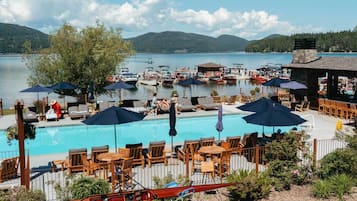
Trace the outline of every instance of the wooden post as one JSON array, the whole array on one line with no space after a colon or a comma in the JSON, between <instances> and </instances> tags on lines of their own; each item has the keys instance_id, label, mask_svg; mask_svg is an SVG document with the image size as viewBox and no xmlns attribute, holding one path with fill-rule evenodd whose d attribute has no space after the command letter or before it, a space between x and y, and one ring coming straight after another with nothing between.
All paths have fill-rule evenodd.
<instances>
[{"instance_id":1,"label":"wooden post","mask_svg":"<svg viewBox=\"0 0 357 201\"><path fill-rule=\"evenodd\" d=\"M186 169L186 178L188 178L188 180L190 176L189 169L189 163L188 156L189 155L185 154L185 158L184 161L185 159ZM193 158L192 159L193 161Z\"/></svg>"},{"instance_id":2,"label":"wooden post","mask_svg":"<svg viewBox=\"0 0 357 201\"><path fill-rule=\"evenodd\" d=\"M28 152L26 162L26 177L25 186L28 192L30 189L30 163L29 150Z\"/></svg>"},{"instance_id":3,"label":"wooden post","mask_svg":"<svg viewBox=\"0 0 357 201\"><path fill-rule=\"evenodd\" d=\"M313 141L313 168L316 168L317 154L317 141L316 137Z\"/></svg>"},{"instance_id":4,"label":"wooden post","mask_svg":"<svg viewBox=\"0 0 357 201\"><path fill-rule=\"evenodd\" d=\"M25 171L25 159L24 140L25 136L24 132L23 113L23 109L24 105L20 101L16 101L15 107L16 117L18 129L18 134L19 152L19 161L20 167L21 181L21 185L25 185L26 176Z\"/></svg>"},{"instance_id":5,"label":"wooden post","mask_svg":"<svg viewBox=\"0 0 357 201\"><path fill-rule=\"evenodd\" d=\"M255 170L256 168L256 173L258 176L259 170L259 145L256 145L255 148L255 159L256 165Z\"/></svg>"}]
</instances>

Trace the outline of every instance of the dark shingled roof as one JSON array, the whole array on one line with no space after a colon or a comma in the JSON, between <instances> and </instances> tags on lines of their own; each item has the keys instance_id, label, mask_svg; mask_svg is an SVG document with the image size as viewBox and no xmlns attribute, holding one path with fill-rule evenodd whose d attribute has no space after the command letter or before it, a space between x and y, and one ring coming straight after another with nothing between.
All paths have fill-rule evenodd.
<instances>
[{"instance_id":1,"label":"dark shingled roof","mask_svg":"<svg viewBox=\"0 0 357 201\"><path fill-rule=\"evenodd\" d=\"M225 67L225 66L218 64L210 62L208 63L196 65L199 67L210 68L211 67L212 68L216 68Z\"/></svg>"},{"instance_id":2,"label":"dark shingled roof","mask_svg":"<svg viewBox=\"0 0 357 201\"><path fill-rule=\"evenodd\" d=\"M308 63L302 64L294 63L286 64L282 65L282 67L289 68L296 68L294 69L303 68L312 69L333 70L353 71L357 71L357 57L320 57L320 58L314 61Z\"/></svg>"}]
</instances>

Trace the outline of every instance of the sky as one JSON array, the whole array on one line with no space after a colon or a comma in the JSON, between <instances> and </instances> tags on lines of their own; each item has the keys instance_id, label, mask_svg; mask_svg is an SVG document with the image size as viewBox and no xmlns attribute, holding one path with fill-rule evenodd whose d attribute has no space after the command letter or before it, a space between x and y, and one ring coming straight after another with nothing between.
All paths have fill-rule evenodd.
<instances>
[{"instance_id":1,"label":"sky","mask_svg":"<svg viewBox=\"0 0 357 201\"><path fill-rule=\"evenodd\" d=\"M334 31L351 30L357 26L357 0L248 0L0 0L0 22L17 24L34 28L46 33L55 33L64 23L68 23L80 29L89 26L94 26L98 20L107 27L120 28L122 37L127 38L134 37L148 32L179 31L208 35L215 37L224 34L235 35L249 40L260 39L272 34L278 34L289 35L297 33L325 32Z\"/></svg>"}]
</instances>

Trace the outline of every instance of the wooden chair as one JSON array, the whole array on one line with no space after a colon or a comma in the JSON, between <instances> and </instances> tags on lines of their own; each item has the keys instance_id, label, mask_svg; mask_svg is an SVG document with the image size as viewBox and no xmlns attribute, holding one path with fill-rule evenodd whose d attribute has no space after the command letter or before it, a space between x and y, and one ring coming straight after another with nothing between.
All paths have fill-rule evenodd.
<instances>
[{"instance_id":1,"label":"wooden chair","mask_svg":"<svg viewBox=\"0 0 357 201\"><path fill-rule=\"evenodd\" d=\"M227 100L226 104L230 105L234 105L235 104L237 99L237 95L234 95L230 96L231 97Z\"/></svg>"},{"instance_id":2,"label":"wooden chair","mask_svg":"<svg viewBox=\"0 0 357 201\"><path fill-rule=\"evenodd\" d=\"M307 111L309 108L310 102L308 101L304 101L300 104L297 104L295 107L295 111L301 111L299 112Z\"/></svg>"},{"instance_id":3,"label":"wooden chair","mask_svg":"<svg viewBox=\"0 0 357 201\"><path fill-rule=\"evenodd\" d=\"M348 118L348 111L349 109L347 103L343 102L336 102L337 111L338 115L338 117L346 119Z\"/></svg>"},{"instance_id":4,"label":"wooden chair","mask_svg":"<svg viewBox=\"0 0 357 201\"><path fill-rule=\"evenodd\" d=\"M228 150L223 152L216 158L214 158L214 162L218 165L215 166L217 175L221 178L221 182L224 175L226 175L230 174L230 167L231 151Z\"/></svg>"},{"instance_id":5,"label":"wooden chair","mask_svg":"<svg viewBox=\"0 0 357 201\"><path fill-rule=\"evenodd\" d=\"M0 183L6 181L10 179L15 178L18 176L18 169L19 157L14 157L12 158L8 158L1 161L0 172Z\"/></svg>"},{"instance_id":6,"label":"wooden chair","mask_svg":"<svg viewBox=\"0 0 357 201\"><path fill-rule=\"evenodd\" d=\"M96 163L86 157L88 156L84 154L82 154L81 157L83 165L83 173L88 176L89 175L94 175L92 174L96 175L95 172L96 171L102 169L104 168L102 167L100 163Z\"/></svg>"},{"instance_id":7,"label":"wooden chair","mask_svg":"<svg viewBox=\"0 0 357 201\"><path fill-rule=\"evenodd\" d=\"M213 181L215 177L215 171L214 162L212 161L203 161L201 164L202 181L202 183L204 183L206 175L208 175L208 173L211 177Z\"/></svg>"},{"instance_id":8,"label":"wooden chair","mask_svg":"<svg viewBox=\"0 0 357 201\"><path fill-rule=\"evenodd\" d=\"M201 169L201 162L205 160L204 157L199 154L198 155L198 150L195 150L194 144L193 146L192 143L189 147L190 151L190 154L192 158L191 159L191 175L193 175L196 171L200 171Z\"/></svg>"},{"instance_id":9,"label":"wooden chair","mask_svg":"<svg viewBox=\"0 0 357 201\"><path fill-rule=\"evenodd\" d=\"M124 158L130 158L130 149L128 148L118 148L118 152L116 153L118 153Z\"/></svg>"},{"instance_id":10,"label":"wooden chair","mask_svg":"<svg viewBox=\"0 0 357 201\"><path fill-rule=\"evenodd\" d=\"M200 146L212 146L214 143L214 139L215 141L214 137L208 137L206 138L201 138L200 141Z\"/></svg>"},{"instance_id":11,"label":"wooden chair","mask_svg":"<svg viewBox=\"0 0 357 201\"><path fill-rule=\"evenodd\" d=\"M69 151L68 160L66 160L66 164L69 175L70 174L73 172L78 172L83 171L83 165L82 156L83 154L86 158L87 156L87 150L86 148L83 148L79 149L70 149Z\"/></svg>"},{"instance_id":12,"label":"wooden chair","mask_svg":"<svg viewBox=\"0 0 357 201\"><path fill-rule=\"evenodd\" d=\"M350 104L349 113L348 111L349 115L349 119L350 121L355 119L354 118L356 115L357 117L357 104Z\"/></svg>"},{"instance_id":13,"label":"wooden chair","mask_svg":"<svg viewBox=\"0 0 357 201\"><path fill-rule=\"evenodd\" d=\"M131 190L133 189L132 182L132 175L133 177L132 170L132 165L133 159L131 158L127 159L120 160L115 164L119 166L119 168L117 168L117 178L116 183L118 183L121 191L126 191Z\"/></svg>"},{"instance_id":14,"label":"wooden chair","mask_svg":"<svg viewBox=\"0 0 357 201\"><path fill-rule=\"evenodd\" d=\"M156 142L150 142L149 147L149 149L147 155L147 159L146 159L149 165L150 168L152 164L152 163L163 162L164 162L165 165L167 165L167 161L166 156L164 152L165 146L165 141L160 141Z\"/></svg>"},{"instance_id":15,"label":"wooden chair","mask_svg":"<svg viewBox=\"0 0 357 201\"><path fill-rule=\"evenodd\" d=\"M242 143L244 145L244 149L245 148L255 147L257 144L257 139L258 133L256 132L252 132L254 133L248 133L244 134L243 138Z\"/></svg>"},{"instance_id":16,"label":"wooden chair","mask_svg":"<svg viewBox=\"0 0 357 201\"><path fill-rule=\"evenodd\" d=\"M321 113L319 112L324 113L325 101L326 100L322 98L318 98L318 112Z\"/></svg>"},{"instance_id":17,"label":"wooden chair","mask_svg":"<svg viewBox=\"0 0 357 201\"><path fill-rule=\"evenodd\" d=\"M241 155L242 151L244 145L239 141L241 141L241 137L239 136L231 136L233 137L228 137L226 138L226 142L230 143L230 147L229 150L233 153L239 153L237 154Z\"/></svg>"},{"instance_id":18,"label":"wooden chair","mask_svg":"<svg viewBox=\"0 0 357 201\"><path fill-rule=\"evenodd\" d=\"M193 146L194 150L194 153L197 153L198 150L200 145L200 141L198 140L185 140L184 144L182 148L177 150L177 157L179 160L183 160L186 164L186 156L188 160L191 160L192 158L191 149L190 151L190 146Z\"/></svg>"},{"instance_id":19,"label":"wooden chair","mask_svg":"<svg viewBox=\"0 0 357 201\"><path fill-rule=\"evenodd\" d=\"M137 143L139 144L126 144L126 146L125 147L130 149L130 152L129 157L132 158L133 158L132 165L141 165L143 169L145 166L145 160L144 156L142 152L142 143Z\"/></svg>"},{"instance_id":20,"label":"wooden chair","mask_svg":"<svg viewBox=\"0 0 357 201\"><path fill-rule=\"evenodd\" d=\"M104 153L108 153L109 151L109 145L104 145L106 146L96 146L91 148L91 160L95 163L103 163L103 161L98 160L97 157L99 154ZM106 163L105 161L104 163Z\"/></svg>"}]
</instances>

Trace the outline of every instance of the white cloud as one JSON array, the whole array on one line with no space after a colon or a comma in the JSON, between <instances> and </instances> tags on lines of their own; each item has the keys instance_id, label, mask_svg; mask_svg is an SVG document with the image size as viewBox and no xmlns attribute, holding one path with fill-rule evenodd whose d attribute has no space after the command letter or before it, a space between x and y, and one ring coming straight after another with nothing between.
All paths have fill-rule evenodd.
<instances>
[{"instance_id":1,"label":"white cloud","mask_svg":"<svg viewBox=\"0 0 357 201\"><path fill-rule=\"evenodd\" d=\"M278 16L269 13L265 11L257 11L253 10L244 12L232 11L226 8L219 8L215 11L186 9L188 10L178 10L173 1L169 0L131 0L121 3L103 3L103 1L91 0L9 0L0 0L0 22L6 22L24 25L39 29L47 33L52 32L65 22L69 23L80 28L95 24L97 20L101 21L108 26L121 28L127 35L133 36L145 33L151 31L160 32L158 31L174 30L199 33L213 36L217 36L223 34L230 34L252 39L262 37L273 33L288 34L304 31L312 32L318 30L311 26L301 27L297 27L288 22L280 20Z\"/></svg>"}]
</instances>

